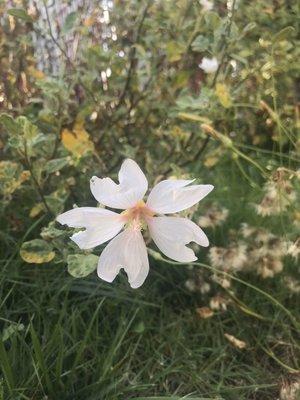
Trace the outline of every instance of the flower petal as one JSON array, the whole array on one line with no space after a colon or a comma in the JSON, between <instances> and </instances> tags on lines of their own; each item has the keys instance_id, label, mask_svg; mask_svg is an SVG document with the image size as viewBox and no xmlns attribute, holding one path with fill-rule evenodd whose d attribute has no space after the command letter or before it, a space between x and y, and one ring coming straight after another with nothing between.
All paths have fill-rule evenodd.
<instances>
[{"instance_id":1,"label":"flower petal","mask_svg":"<svg viewBox=\"0 0 300 400\"><path fill-rule=\"evenodd\" d=\"M148 275L149 269L149 264L146 246L140 231L135 230L128 228L114 238L106 247L101 254L98 265L97 273L100 278L108 282L112 282L119 272L122 267L127 273L129 282L132 288L137 288L141 286Z\"/></svg>"},{"instance_id":2,"label":"flower petal","mask_svg":"<svg viewBox=\"0 0 300 400\"><path fill-rule=\"evenodd\" d=\"M81 249L89 249L97 246L109 240L118 234L123 227L125 222L121 215L118 214L109 210L92 207L83 207L70 210L58 216L56 219L59 223L68 225L69 227L82 228L86 228L85 231L74 234L71 238Z\"/></svg>"},{"instance_id":3,"label":"flower petal","mask_svg":"<svg viewBox=\"0 0 300 400\"><path fill-rule=\"evenodd\" d=\"M157 184L150 193L147 202L147 206L156 213L161 214L175 213L186 209L194 205L206 196L214 187L211 185L194 185L186 186L193 182L192 180L164 180Z\"/></svg>"},{"instance_id":4,"label":"flower petal","mask_svg":"<svg viewBox=\"0 0 300 400\"><path fill-rule=\"evenodd\" d=\"M147 219L147 221L151 237L159 249L170 258L176 261L183 262L191 262L197 260L194 251L185 245L192 241L202 246L207 247L209 243L208 239L203 231L193 222L186 218L172 217L153 217Z\"/></svg>"},{"instance_id":5,"label":"flower petal","mask_svg":"<svg viewBox=\"0 0 300 400\"><path fill-rule=\"evenodd\" d=\"M92 192L97 201L104 205L114 208L121 209L126 209L132 207L140 200L144 197L148 187L148 183L144 174L136 162L130 159L126 159L122 165L118 175L120 184L117 184L109 178L105 178L101 179L97 177L92 177L90 184Z\"/></svg>"}]
</instances>

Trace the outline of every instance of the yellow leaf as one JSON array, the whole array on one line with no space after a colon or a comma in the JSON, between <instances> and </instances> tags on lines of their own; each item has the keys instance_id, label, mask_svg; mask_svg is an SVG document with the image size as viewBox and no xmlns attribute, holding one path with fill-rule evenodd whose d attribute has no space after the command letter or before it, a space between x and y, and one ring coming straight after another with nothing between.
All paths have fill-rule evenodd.
<instances>
[{"instance_id":1,"label":"yellow leaf","mask_svg":"<svg viewBox=\"0 0 300 400\"><path fill-rule=\"evenodd\" d=\"M0 192L4 195L10 195L21 186L21 184L29 178L30 174L28 170L23 170L21 165L14 162L8 161L0 161Z\"/></svg>"},{"instance_id":2,"label":"yellow leaf","mask_svg":"<svg viewBox=\"0 0 300 400\"><path fill-rule=\"evenodd\" d=\"M44 209L44 207L43 203L36 203L38 204L34 205L30 211L29 216L32 218L34 218L40 214Z\"/></svg>"},{"instance_id":3,"label":"yellow leaf","mask_svg":"<svg viewBox=\"0 0 300 400\"><path fill-rule=\"evenodd\" d=\"M228 88L225 84L221 83L217 83L216 86L216 94L221 104L224 108L230 108L232 105L230 94Z\"/></svg>"},{"instance_id":4,"label":"yellow leaf","mask_svg":"<svg viewBox=\"0 0 300 400\"><path fill-rule=\"evenodd\" d=\"M83 121L77 120L74 125L72 131L68 129L63 129L62 134L62 142L65 148L70 152L76 157L81 157L86 153L94 150L94 143L90 140L88 132L85 130Z\"/></svg>"},{"instance_id":5,"label":"yellow leaf","mask_svg":"<svg viewBox=\"0 0 300 400\"><path fill-rule=\"evenodd\" d=\"M30 241L23 243L20 250L20 255L25 262L30 263L34 263L39 264L49 262L55 257L55 253L52 249L51 245L45 241L41 239L35 239Z\"/></svg>"},{"instance_id":6,"label":"yellow leaf","mask_svg":"<svg viewBox=\"0 0 300 400\"><path fill-rule=\"evenodd\" d=\"M181 44L175 41L171 41L167 43L166 48L167 57L169 62L176 62L180 60L183 53L184 53L185 49L185 47Z\"/></svg>"}]
</instances>

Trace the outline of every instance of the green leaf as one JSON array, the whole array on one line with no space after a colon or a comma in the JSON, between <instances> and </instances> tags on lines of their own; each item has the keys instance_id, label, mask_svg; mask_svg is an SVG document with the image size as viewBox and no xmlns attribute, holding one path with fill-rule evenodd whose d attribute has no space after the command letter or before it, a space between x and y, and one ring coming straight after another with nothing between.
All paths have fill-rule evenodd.
<instances>
[{"instance_id":1,"label":"green leaf","mask_svg":"<svg viewBox=\"0 0 300 400\"><path fill-rule=\"evenodd\" d=\"M26 141L30 141L34 139L35 139L38 134L38 128L33 124L24 116L20 116L16 120L18 124L23 130L23 135L26 140Z\"/></svg>"},{"instance_id":2,"label":"green leaf","mask_svg":"<svg viewBox=\"0 0 300 400\"><path fill-rule=\"evenodd\" d=\"M135 326L134 325L133 331L136 333L140 334L144 332L145 330L145 325L143 321L138 322Z\"/></svg>"},{"instance_id":3,"label":"green leaf","mask_svg":"<svg viewBox=\"0 0 300 400\"><path fill-rule=\"evenodd\" d=\"M210 42L210 40L206 37L202 35L198 35L194 41L193 40L192 46L192 50L194 51L201 52L205 51L209 48Z\"/></svg>"},{"instance_id":4,"label":"green leaf","mask_svg":"<svg viewBox=\"0 0 300 400\"><path fill-rule=\"evenodd\" d=\"M31 16L27 14L27 13L24 9L18 8L12 8L7 11L9 15L11 15L15 17L23 20L27 22L33 22L33 20Z\"/></svg>"},{"instance_id":5,"label":"green leaf","mask_svg":"<svg viewBox=\"0 0 300 400\"><path fill-rule=\"evenodd\" d=\"M210 29L213 31L218 28L222 20L221 19L217 13L213 12L207 12L204 17L206 23L209 29Z\"/></svg>"},{"instance_id":6,"label":"green leaf","mask_svg":"<svg viewBox=\"0 0 300 400\"><path fill-rule=\"evenodd\" d=\"M64 166L68 165L70 160L69 157L64 157L60 158L54 159L46 163L45 167L45 171L49 173L52 173L61 170Z\"/></svg>"},{"instance_id":7,"label":"green leaf","mask_svg":"<svg viewBox=\"0 0 300 400\"><path fill-rule=\"evenodd\" d=\"M19 133L20 133L21 129L18 123L9 115L5 113L4 113L0 115L0 122L7 131L10 134L15 135Z\"/></svg>"},{"instance_id":8,"label":"green leaf","mask_svg":"<svg viewBox=\"0 0 300 400\"><path fill-rule=\"evenodd\" d=\"M56 214L58 214L63 211L64 205L69 193L64 187L62 187L48 195L45 196L45 199L50 209Z\"/></svg>"},{"instance_id":9,"label":"green leaf","mask_svg":"<svg viewBox=\"0 0 300 400\"><path fill-rule=\"evenodd\" d=\"M257 26L258 25L254 22L252 22L248 23L243 29L243 32L246 33L256 28Z\"/></svg>"},{"instance_id":10,"label":"green leaf","mask_svg":"<svg viewBox=\"0 0 300 400\"><path fill-rule=\"evenodd\" d=\"M26 141L28 155L30 156L34 153L32 148L39 134L38 131L38 127L31 122L26 116L20 116L14 120L9 114L0 114L0 122L4 127L7 131L10 136L8 139L8 143L10 147L19 149L24 147Z\"/></svg>"},{"instance_id":11,"label":"green leaf","mask_svg":"<svg viewBox=\"0 0 300 400\"><path fill-rule=\"evenodd\" d=\"M218 25L214 30L214 42L215 46L219 46L220 45L219 41L221 41L222 42L225 38L226 36L226 40L229 39L227 30L228 28L228 19L226 18L222 18L224 19L221 19L219 24Z\"/></svg>"},{"instance_id":12,"label":"green leaf","mask_svg":"<svg viewBox=\"0 0 300 400\"><path fill-rule=\"evenodd\" d=\"M199 96L195 98L195 97L187 95L184 95L180 96L176 102L177 107L181 110L179 111L192 110L207 109L210 105L211 89L205 88L203 88Z\"/></svg>"},{"instance_id":13,"label":"green leaf","mask_svg":"<svg viewBox=\"0 0 300 400\"><path fill-rule=\"evenodd\" d=\"M76 20L78 16L78 13L76 12L70 12L72 13L68 14L62 27L61 33L64 34L65 34L71 31L74 27Z\"/></svg>"},{"instance_id":14,"label":"green leaf","mask_svg":"<svg viewBox=\"0 0 300 400\"><path fill-rule=\"evenodd\" d=\"M77 278L81 278L86 276L90 274L96 269L98 262L99 257L95 255L91 254L75 254L73 255L69 255L67 259L68 267L68 271L73 277Z\"/></svg>"},{"instance_id":15,"label":"green leaf","mask_svg":"<svg viewBox=\"0 0 300 400\"><path fill-rule=\"evenodd\" d=\"M21 135L19 136L14 135L9 137L7 143L9 147L17 149L23 149L24 147L24 142Z\"/></svg>"},{"instance_id":16,"label":"green leaf","mask_svg":"<svg viewBox=\"0 0 300 400\"><path fill-rule=\"evenodd\" d=\"M66 230L60 230L56 228L55 227L55 222L50 222L48 226L42 228L41 235L42 238L46 240L49 240L54 239L67 234Z\"/></svg>"},{"instance_id":17,"label":"green leaf","mask_svg":"<svg viewBox=\"0 0 300 400\"><path fill-rule=\"evenodd\" d=\"M286 39L293 35L296 31L294 27L290 26L287 26L278 32L273 38L273 44L277 43L278 42Z\"/></svg>"},{"instance_id":18,"label":"green leaf","mask_svg":"<svg viewBox=\"0 0 300 400\"><path fill-rule=\"evenodd\" d=\"M41 239L35 239L30 241L23 243L20 250L20 255L23 260L28 263L32 263L39 264L50 262L55 256L55 252L53 250L52 246L47 242Z\"/></svg>"},{"instance_id":19,"label":"green leaf","mask_svg":"<svg viewBox=\"0 0 300 400\"><path fill-rule=\"evenodd\" d=\"M24 330L25 326L21 323L20 324L16 323L15 324L11 324L3 330L2 336L2 340L5 341L7 340L17 332L20 331Z\"/></svg>"},{"instance_id":20,"label":"green leaf","mask_svg":"<svg viewBox=\"0 0 300 400\"><path fill-rule=\"evenodd\" d=\"M33 139L30 143L31 149L34 155L39 157L40 160L43 157L50 158L48 157L52 155L54 148L55 144L56 136L55 134L47 133L48 134L38 133ZM42 166L45 166L44 162Z\"/></svg>"}]
</instances>

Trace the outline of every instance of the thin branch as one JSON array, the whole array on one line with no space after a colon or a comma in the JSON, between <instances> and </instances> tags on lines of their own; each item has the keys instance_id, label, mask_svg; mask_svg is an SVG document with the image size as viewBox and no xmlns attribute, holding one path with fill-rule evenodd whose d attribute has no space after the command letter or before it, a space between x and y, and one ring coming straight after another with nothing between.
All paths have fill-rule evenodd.
<instances>
[{"instance_id":1,"label":"thin branch","mask_svg":"<svg viewBox=\"0 0 300 400\"><path fill-rule=\"evenodd\" d=\"M134 43L131 47L129 56L130 62L124 87L119 98L119 100L116 106L116 110L117 109L121 106L124 101L125 97L130 85L133 72L134 72L135 66L135 62L136 46L135 46L139 41L140 36L143 24L145 19L147 15L148 10L151 4L151 0L148 0L146 5L143 11L141 19L138 26Z\"/></svg>"},{"instance_id":2,"label":"thin branch","mask_svg":"<svg viewBox=\"0 0 300 400\"><path fill-rule=\"evenodd\" d=\"M26 167L29 171L33 182L36 189L41 199L41 200L49 214L54 215L53 211L52 211L48 205L44 195L41 187L33 172L32 165L28 156L27 148L27 144L25 140L24 147L24 159Z\"/></svg>"},{"instance_id":3,"label":"thin branch","mask_svg":"<svg viewBox=\"0 0 300 400\"><path fill-rule=\"evenodd\" d=\"M226 53L228 46L228 41L227 39L230 35L235 12L235 8L236 0L233 0L231 10L231 15L226 29L224 33L224 40L221 51L221 58L217 69L213 79L211 87L214 87L216 83L219 74L223 65L225 59Z\"/></svg>"},{"instance_id":4,"label":"thin branch","mask_svg":"<svg viewBox=\"0 0 300 400\"><path fill-rule=\"evenodd\" d=\"M61 52L67 61L69 66L76 72L76 67L71 59L65 50L60 44L58 40L55 37L53 33L47 4L46 5L46 0L43 0L44 8L45 6L46 18L49 30L49 34L53 42L56 46ZM98 103L96 97L95 97L93 92L87 87L78 75L78 80L79 82L85 90L91 97L93 101L97 104Z\"/></svg>"},{"instance_id":5,"label":"thin branch","mask_svg":"<svg viewBox=\"0 0 300 400\"><path fill-rule=\"evenodd\" d=\"M49 33L51 38L54 43L62 53L70 64L72 65L72 60L71 62L70 58L67 53L62 47L58 41L55 37L52 30L52 27L49 15L48 8L47 3L46 5L46 0L43 0L44 7L45 9L47 22L49 29Z\"/></svg>"}]
</instances>

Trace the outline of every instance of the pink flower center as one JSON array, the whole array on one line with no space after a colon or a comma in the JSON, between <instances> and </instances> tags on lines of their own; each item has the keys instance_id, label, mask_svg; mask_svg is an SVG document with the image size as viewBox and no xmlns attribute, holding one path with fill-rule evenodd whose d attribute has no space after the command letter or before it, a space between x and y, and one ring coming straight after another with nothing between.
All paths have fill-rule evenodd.
<instances>
[{"instance_id":1,"label":"pink flower center","mask_svg":"<svg viewBox=\"0 0 300 400\"><path fill-rule=\"evenodd\" d=\"M152 217L155 213L150 209L148 208L144 202L144 201L141 200L137 202L135 206L129 209L128 209L122 213L122 217L124 218L127 224L135 230L141 230L146 225L146 221L148 217Z\"/></svg>"}]
</instances>

